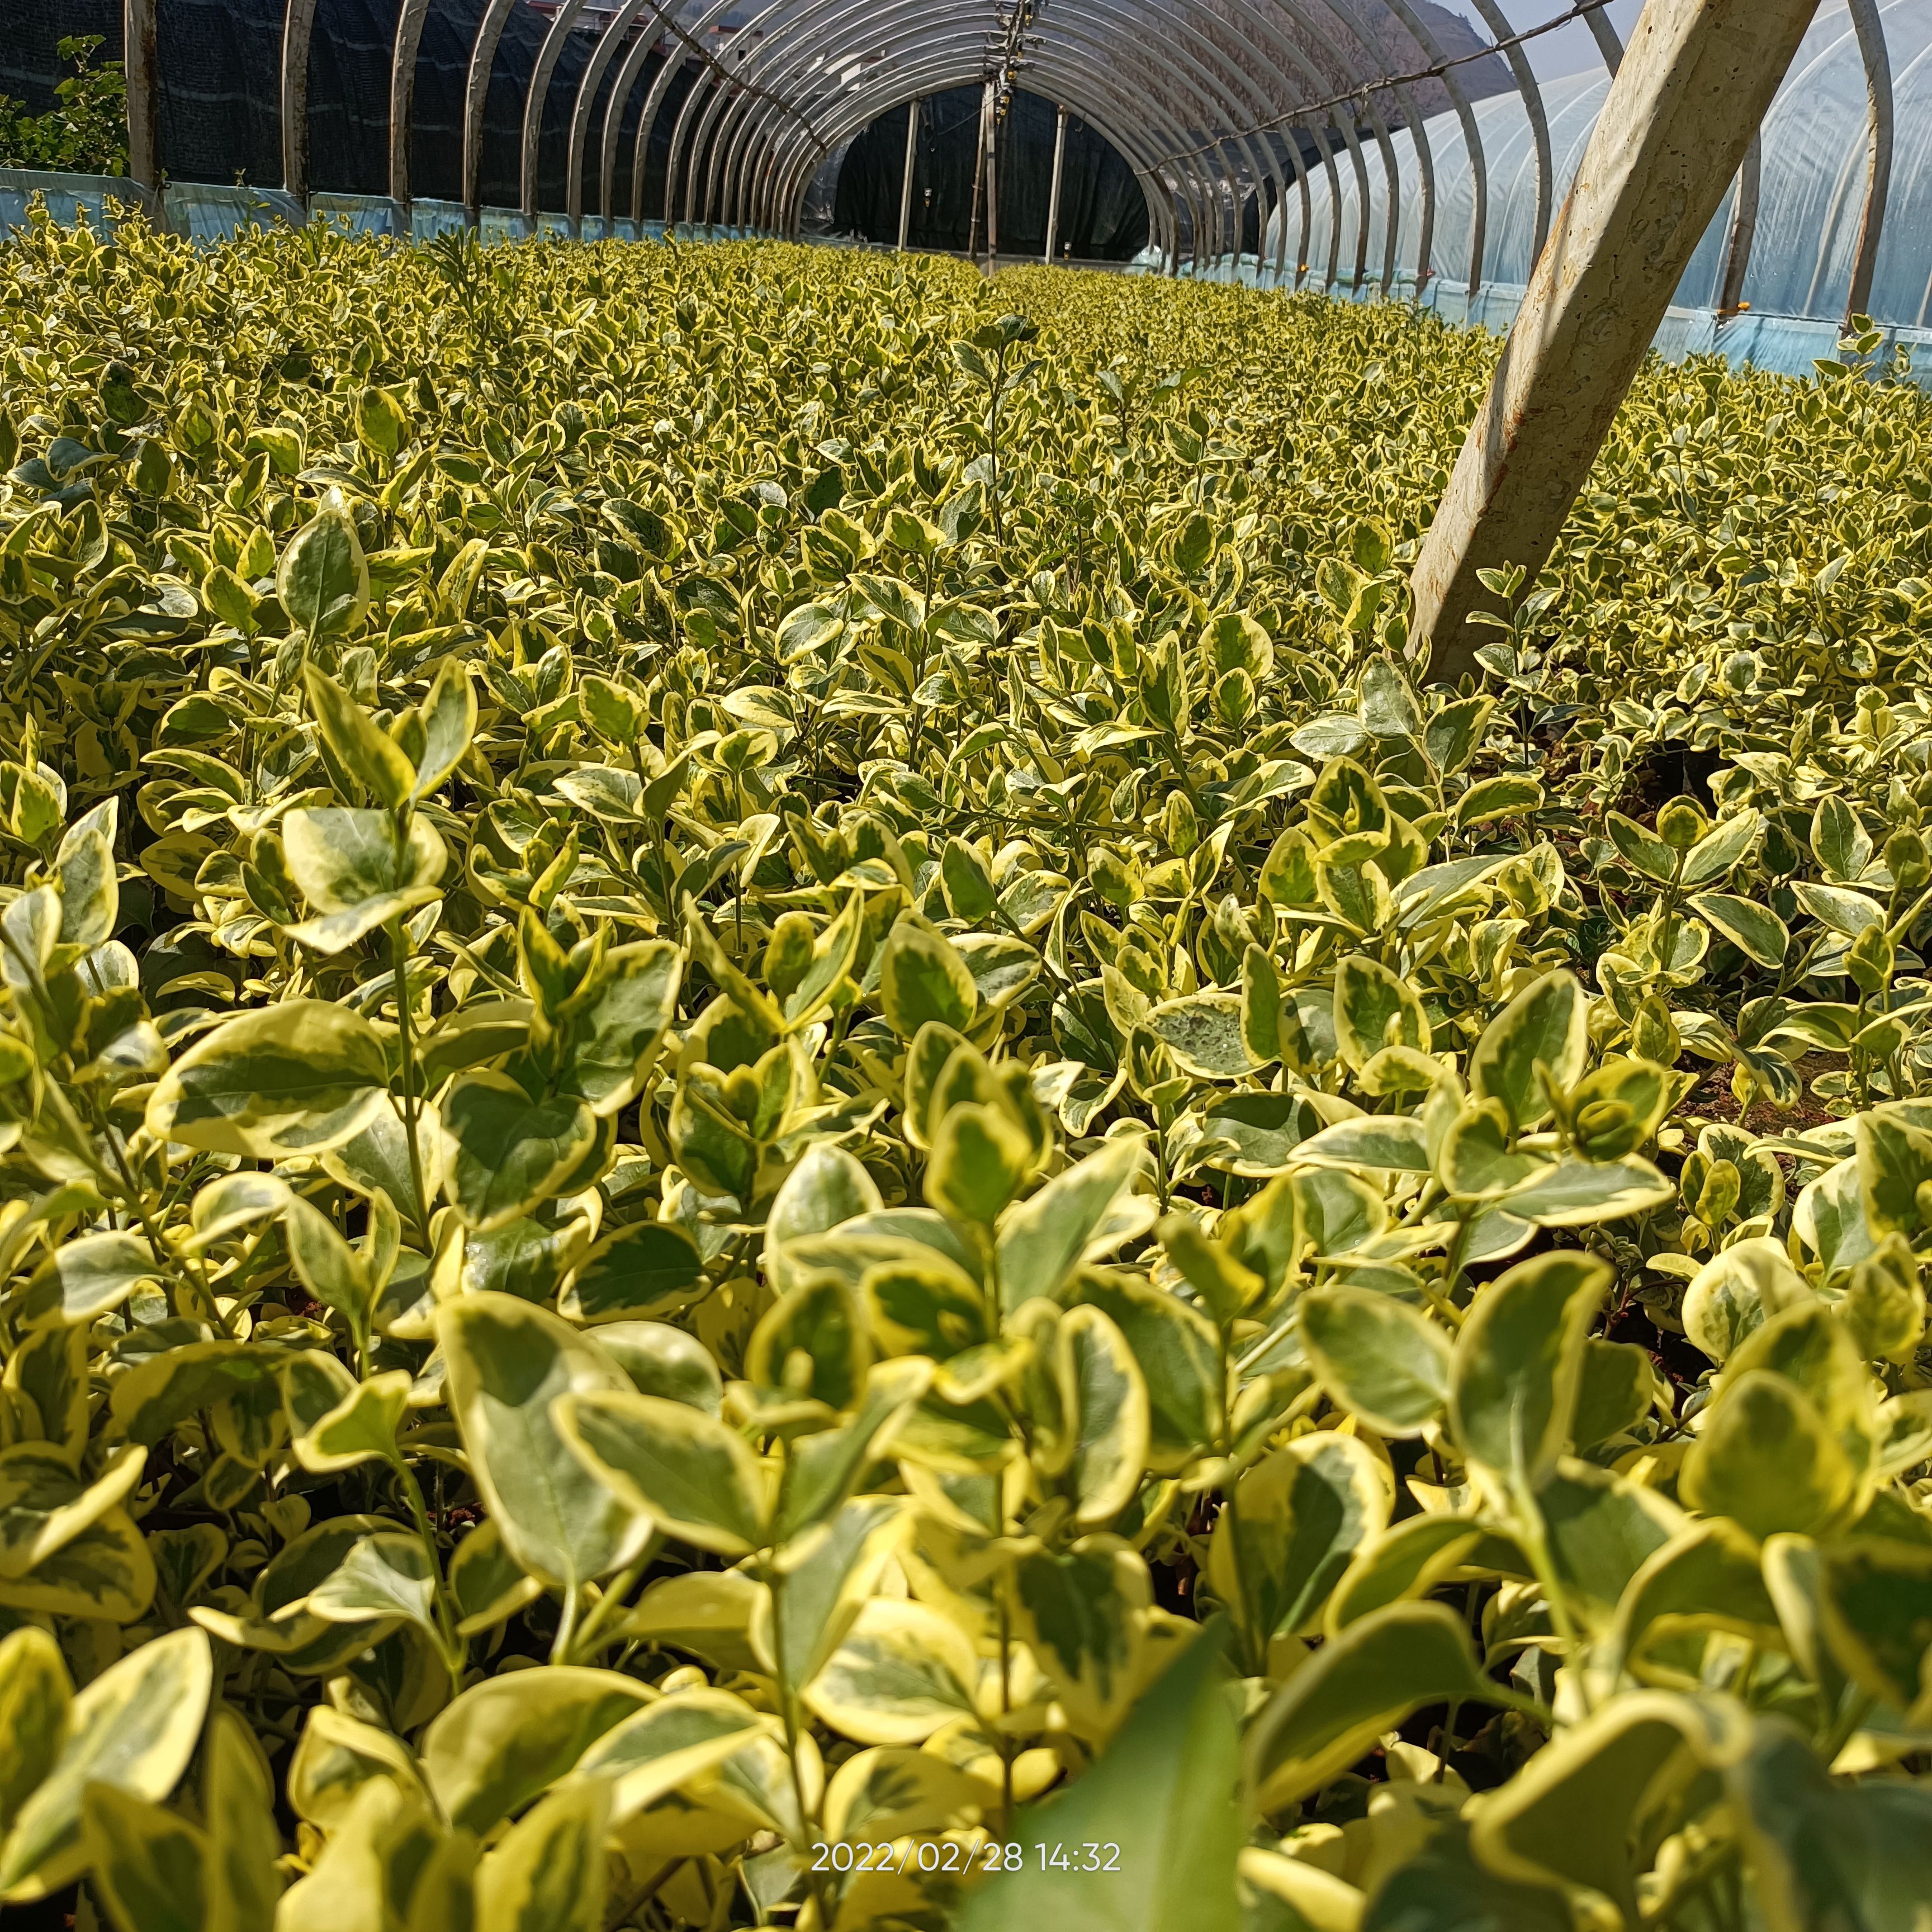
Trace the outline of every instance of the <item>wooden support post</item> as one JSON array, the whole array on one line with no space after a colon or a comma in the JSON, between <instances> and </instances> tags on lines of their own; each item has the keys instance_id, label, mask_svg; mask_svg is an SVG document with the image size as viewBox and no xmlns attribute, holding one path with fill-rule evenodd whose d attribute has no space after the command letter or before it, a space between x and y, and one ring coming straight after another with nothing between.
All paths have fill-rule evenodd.
<instances>
[{"instance_id":1,"label":"wooden support post","mask_svg":"<svg viewBox=\"0 0 1932 1932\"><path fill-rule=\"evenodd\" d=\"M1412 574L1415 639L1431 646L1431 679L1454 681L1472 670L1482 634L1468 619L1492 600L1480 584L1478 570L1520 563L1533 578L1544 565L1692 254L1730 183L1816 10L1818 0L1647 0L1563 208L1538 262L1486 398L1471 429Z\"/></svg>"},{"instance_id":2,"label":"wooden support post","mask_svg":"<svg viewBox=\"0 0 1932 1932\"><path fill-rule=\"evenodd\" d=\"M921 103L916 97L908 104L908 124L904 150L897 244L898 251L903 254L908 247L910 209L916 158L916 147Z\"/></svg>"},{"instance_id":3,"label":"wooden support post","mask_svg":"<svg viewBox=\"0 0 1932 1932\"><path fill-rule=\"evenodd\" d=\"M124 0L124 68L128 146L128 176L149 196L158 197L159 186L157 128L158 91L156 0ZM153 212L158 225L158 201Z\"/></svg>"},{"instance_id":4,"label":"wooden support post","mask_svg":"<svg viewBox=\"0 0 1932 1932\"><path fill-rule=\"evenodd\" d=\"M1054 258L1058 239L1068 115L1066 109L1063 106L1058 110L1055 137L1043 260L1050 263Z\"/></svg>"}]
</instances>

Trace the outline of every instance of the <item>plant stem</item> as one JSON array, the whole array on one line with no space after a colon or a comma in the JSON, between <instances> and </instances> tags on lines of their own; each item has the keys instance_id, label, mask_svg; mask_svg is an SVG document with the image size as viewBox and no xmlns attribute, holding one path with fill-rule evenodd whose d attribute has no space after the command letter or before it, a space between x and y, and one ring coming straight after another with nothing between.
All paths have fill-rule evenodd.
<instances>
[{"instance_id":1,"label":"plant stem","mask_svg":"<svg viewBox=\"0 0 1932 1932\"><path fill-rule=\"evenodd\" d=\"M400 916L388 924L394 994L398 1010L404 1100L403 1115L414 1198L410 1216L418 1232L424 1233L428 1204L419 1146L416 1088L416 1069L410 998L407 983L408 946L403 933Z\"/></svg>"}]
</instances>

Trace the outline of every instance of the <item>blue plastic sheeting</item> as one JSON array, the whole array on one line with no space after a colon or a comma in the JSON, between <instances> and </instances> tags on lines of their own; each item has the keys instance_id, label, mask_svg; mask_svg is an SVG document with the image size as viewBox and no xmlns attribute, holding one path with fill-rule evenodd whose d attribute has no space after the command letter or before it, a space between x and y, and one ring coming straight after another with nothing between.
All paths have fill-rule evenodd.
<instances>
[{"instance_id":1,"label":"blue plastic sheeting","mask_svg":"<svg viewBox=\"0 0 1932 1932\"><path fill-rule=\"evenodd\" d=\"M34 196L43 196L50 218L63 226L73 226L83 219L98 226L109 220L106 207L110 201L129 208L145 206L147 198L137 184L126 178L50 172L10 168L0 170L0 232L26 226Z\"/></svg>"},{"instance_id":2,"label":"blue plastic sheeting","mask_svg":"<svg viewBox=\"0 0 1932 1932\"><path fill-rule=\"evenodd\" d=\"M308 214L300 200L280 190L170 182L163 190L163 224L168 230L205 244L222 241L249 226L271 226L279 222L297 227L305 225Z\"/></svg>"},{"instance_id":3,"label":"blue plastic sheeting","mask_svg":"<svg viewBox=\"0 0 1932 1932\"><path fill-rule=\"evenodd\" d=\"M1865 190L1869 133L1864 68L1843 0L1827 0L1762 124L1760 212L1742 298L1751 310L1836 323L1843 317ZM1896 132L1892 176L1868 313L1880 323L1920 329L1932 322L1932 5L1925 0L1888 0L1880 9L1892 64ZM1478 101L1473 109L1490 184L1482 282L1520 286L1528 280L1537 212L1534 139L1520 97L1510 92ZM1304 250L1298 195L1271 220L1262 255L1272 260L1278 220L1286 216L1292 259L1306 262L1309 285L1353 280L1360 218L1359 187L1352 170L1341 169L1340 207L1333 206L1327 170L1310 173L1311 217ZM1426 122L1438 190L1431 267L1436 275L1467 281L1474 200L1469 158L1457 118L1445 113ZM1606 70L1544 82L1553 170L1551 218L1566 195L1610 87ZM1708 308L1718 297L1736 196L1733 187L1694 253L1678 290L1686 308ZM1419 262L1420 176L1413 134L1404 129L1391 135L1402 187L1396 256L1400 277L1412 289ZM1388 216L1387 182L1370 165L1368 263L1381 263Z\"/></svg>"}]
</instances>

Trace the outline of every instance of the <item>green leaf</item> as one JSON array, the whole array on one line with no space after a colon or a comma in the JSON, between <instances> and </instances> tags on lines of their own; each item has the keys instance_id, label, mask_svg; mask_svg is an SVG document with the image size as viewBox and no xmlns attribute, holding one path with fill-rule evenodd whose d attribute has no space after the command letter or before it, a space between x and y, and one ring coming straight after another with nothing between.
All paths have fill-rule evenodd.
<instances>
[{"instance_id":1,"label":"green leaf","mask_svg":"<svg viewBox=\"0 0 1932 1932\"><path fill-rule=\"evenodd\" d=\"M960 1030L968 1025L979 1008L979 994L972 976L957 949L926 921L909 912L901 914L888 934L880 965L879 997L884 1016L902 1038L909 1041L923 1024L933 1021Z\"/></svg>"},{"instance_id":2,"label":"green leaf","mask_svg":"<svg viewBox=\"0 0 1932 1932\"><path fill-rule=\"evenodd\" d=\"M1419 1312L1383 1294L1345 1286L1331 1286L1304 1294L1300 1301L1302 1334L1312 1366L1334 1400L1380 1434L1396 1438L1419 1434L1444 1413L1450 1388L1450 1342L1442 1329Z\"/></svg>"},{"instance_id":3,"label":"green leaf","mask_svg":"<svg viewBox=\"0 0 1932 1932\"><path fill-rule=\"evenodd\" d=\"M547 1932L602 1932L609 1883L609 1864L604 1847L610 1801L608 1786L593 1779L554 1790L522 1818L482 1860L476 1876L476 1932L520 1932L540 1925Z\"/></svg>"},{"instance_id":4,"label":"green leaf","mask_svg":"<svg viewBox=\"0 0 1932 1932\"><path fill-rule=\"evenodd\" d=\"M338 1567L307 1594L278 1612L284 1617L303 1612L328 1622L350 1624L400 1619L415 1624L434 1638L437 1634L433 1607L437 1576L419 1540L412 1533L398 1532L368 1537L353 1546Z\"/></svg>"},{"instance_id":5,"label":"green leaf","mask_svg":"<svg viewBox=\"0 0 1932 1932\"><path fill-rule=\"evenodd\" d=\"M1810 1399L1783 1377L1760 1369L1727 1382L1684 1461L1679 1486L1687 1502L1706 1513L1729 1516L1758 1538L1782 1532L1814 1535L1838 1522L1848 1511L1856 1491L1858 1474Z\"/></svg>"},{"instance_id":6,"label":"green leaf","mask_svg":"<svg viewBox=\"0 0 1932 1932\"><path fill-rule=\"evenodd\" d=\"M0 1846L27 1799L52 1770L57 1760L67 1731L73 1696L71 1682L58 1646L46 1630L25 1624L0 1640L0 1733L8 1739L8 1749L0 1761Z\"/></svg>"},{"instance_id":7,"label":"green leaf","mask_svg":"<svg viewBox=\"0 0 1932 1932\"><path fill-rule=\"evenodd\" d=\"M1691 895L1689 906L1757 964L1772 969L1783 964L1790 942L1788 930L1774 911L1754 902L1732 895L1706 892Z\"/></svg>"},{"instance_id":8,"label":"green leaf","mask_svg":"<svg viewBox=\"0 0 1932 1932\"><path fill-rule=\"evenodd\" d=\"M1057 1324L1055 1345L1060 1383L1070 1397L1070 1470L1076 1502L1073 1520L1085 1528L1106 1525L1120 1513L1138 1489L1150 1448L1149 1404L1145 1382L1123 1334L1100 1308L1082 1305L1070 1311Z\"/></svg>"},{"instance_id":9,"label":"green leaf","mask_svg":"<svg viewBox=\"0 0 1932 1932\"><path fill-rule=\"evenodd\" d=\"M972 1894L960 1916L961 1932L1004 1932L1009 1928L1052 1926L1066 1932L1147 1932L1186 1924L1191 1932L1236 1932L1241 1922L1234 1888L1234 1862L1242 1838L1241 1813L1234 1797L1238 1743L1218 1645L1211 1630L1197 1637L1141 1698L1106 1752L1064 1794L1022 1810L1014 1822L1015 1842L1082 1844L1090 1840L1120 1846L1118 1869L1095 1873L1033 1864L989 1880Z\"/></svg>"},{"instance_id":10,"label":"green leaf","mask_svg":"<svg viewBox=\"0 0 1932 1932\"><path fill-rule=\"evenodd\" d=\"M1781 1928L1840 1924L1869 1927L1875 1932L1908 1932L1932 1894L1932 1794L1922 1785L1885 1778L1845 1785L1834 1781L1800 1736L1781 1724L1761 1725L1728 1780L1746 1836L1754 1903L1765 1924Z\"/></svg>"},{"instance_id":11,"label":"green leaf","mask_svg":"<svg viewBox=\"0 0 1932 1932\"><path fill-rule=\"evenodd\" d=\"M562 1395L629 1390L628 1378L604 1352L555 1315L507 1294L467 1292L439 1309L436 1332L447 1361L448 1401L460 1426L476 1484L514 1557L529 1572L564 1586L590 1581L632 1562L650 1537L650 1520L584 1466L558 1432L552 1406Z\"/></svg>"},{"instance_id":12,"label":"green leaf","mask_svg":"<svg viewBox=\"0 0 1932 1932\"><path fill-rule=\"evenodd\" d=\"M627 1322L670 1312L690 1300L704 1282L702 1264L688 1236L668 1223L645 1222L619 1228L594 1246L580 1262L559 1299L560 1311L569 1320L586 1325Z\"/></svg>"},{"instance_id":13,"label":"green leaf","mask_svg":"<svg viewBox=\"0 0 1932 1932\"><path fill-rule=\"evenodd\" d=\"M1551 1108L1535 1072L1540 1064L1558 1088L1574 1087L1582 1073L1588 1049L1587 999L1574 976L1559 968L1533 982L1517 994L1484 1031L1469 1058L1468 1076L1471 1094L1478 1100L1494 1098L1501 1101L1518 1130L1534 1127L1548 1118Z\"/></svg>"},{"instance_id":14,"label":"green leaf","mask_svg":"<svg viewBox=\"0 0 1932 1932\"><path fill-rule=\"evenodd\" d=\"M1138 1136L1124 1136L1109 1141L1100 1150L1070 1168L1007 1212L1000 1225L996 1250L1003 1304L1010 1312L1034 1297L1054 1298L1079 1262L1099 1257L1153 1225L1156 1204L1130 1191L1144 1156L1144 1144Z\"/></svg>"},{"instance_id":15,"label":"green leaf","mask_svg":"<svg viewBox=\"0 0 1932 1932\"><path fill-rule=\"evenodd\" d=\"M412 1379L408 1370L399 1370L382 1372L363 1382L296 1440L294 1452L302 1467L316 1474L332 1474L376 1459L394 1461L397 1430L405 1411Z\"/></svg>"},{"instance_id":16,"label":"green leaf","mask_svg":"<svg viewBox=\"0 0 1932 1932\"><path fill-rule=\"evenodd\" d=\"M1656 882L1668 884L1676 877L1678 856L1675 850L1642 826L1613 810L1606 815L1606 828L1618 852L1641 874Z\"/></svg>"},{"instance_id":17,"label":"green leaf","mask_svg":"<svg viewBox=\"0 0 1932 1932\"><path fill-rule=\"evenodd\" d=\"M1630 1924L1640 1918L1630 1846L1641 1816L1658 1790L1683 1783L1700 1768L1726 1761L1742 1742L1720 1706L1701 1705L1687 1697L1654 1691L1629 1693L1570 1727L1486 1802L1473 1818L1469 1848L1478 1862L1500 1877L1520 1883L1573 1886L1604 1898Z\"/></svg>"},{"instance_id":18,"label":"green leaf","mask_svg":"<svg viewBox=\"0 0 1932 1932\"><path fill-rule=\"evenodd\" d=\"M1456 802L1454 814L1458 827L1466 829L1508 818L1528 815L1542 806L1546 795L1542 784L1528 774L1506 773L1473 784Z\"/></svg>"},{"instance_id":19,"label":"green leaf","mask_svg":"<svg viewBox=\"0 0 1932 1932\"><path fill-rule=\"evenodd\" d=\"M1270 1640L1318 1626L1323 1606L1361 1546L1379 1536L1388 1522L1390 1497L1382 1472L1370 1451L1355 1438L1326 1430L1296 1439L1263 1459L1241 1477L1217 1520L1210 1546L1208 1575L1216 1594L1234 1613L1251 1676L1267 1672Z\"/></svg>"},{"instance_id":20,"label":"green leaf","mask_svg":"<svg viewBox=\"0 0 1932 1932\"><path fill-rule=\"evenodd\" d=\"M313 640L350 632L358 627L370 602L368 566L351 518L338 499L332 498L298 531L285 550L277 572L277 596L291 620Z\"/></svg>"},{"instance_id":21,"label":"green leaf","mask_svg":"<svg viewBox=\"0 0 1932 1932\"><path fill-rule=\"evenodd\" d=\"M492 1678L467 1689L430 1723L420 1746L421 1774L431 1795L452 1826L472 1834L484 1834L572 1770L591 1744L653 1700L652 1687L615 1672L574 1666L555 1665Z\"/></svg>"},{"instance_id":22,"label":"green leaf","mask_svg":"<svg viewBox=\"0 0 1932 1932\"><path fill-rule=\"evenodd\" d=\"M452 1210L463 1226L483 1233L503 1228L550 1198L578 1167L596 1139L596 1118L583 1102L564 1096L538 1102L507 1075L483 1070L460 1075L441 1100L442 1162Z\"/></svg>"},{"instance_id":23,"label":"green leaf","mask_svg":"<svg viewBox=\"0 0 1932 1932\"><path fill-rule=\"evenodd\" d=\"M782 1735L776 1720L730 1693L704 1685L674 1691L642 1708L602 1736L578 1759L574 1775L602 1781L609 1790L612 1822L620 1824L731 1756L754 1738Z\"/></svg>"},{"instance_id":24,"label":"green leaf","mask_svg":"<svg viewBox=\"0 0 1932 1932\"><path fill-rule=\"evenodd\" d=\"M1424 1514L1409 1517L1389 1526L1358 1552L1330 1596L1324 1622L1326 1634L1334 1636L1347 1625L1388 1604L1425 1594L1476 1546L1481 1534L1471 1518L1460 1515Z\"/></svg>"},{"instance_id":25,"label":"green leaf","mask_svg":"<svg viewBox=\"0 0 1932 1932\"><path fill-rule=\"evenodd\" d=\"M1292 1149L1295 1162L1427 1174L1431 1166L1428 1138L1420 1119L1402 1114L1376 1114L1340 1120L1300 1142Z\"/></svg>"},{"instance_id":26,"label":"green leaf","mask_svg":"<svg viewBox=\"0 0 1932 1932\"><path fill-rule=\"evenodd\" d=\"M1244 1036L1241 1000L1237 994L1210 991L1155 1005L1147 1015L1144 1024L1168 1048L1177 1066L1186 1073L1202 1079L1225 1080L1243 1078L1253 1070Z\"/></svg>"},{"instance_id":27,"label":"green leaf","mask_svg":"<svg viewBox=\"0 0 1932 1932\"><path fill-rule=\"evenodd\" d=\"M764 1540L768 1506L766 1478L758 1459L741 1436L714 1418L682 1402L642 1394L627 1386L622 1389L573 1391L554 1408L555 1425L576 1455L601 1483L667 1534L718 1554L738 1557L756 1550Z\"/></svg>"},{"instance_id":28,"label":"green leaf","mask_svg":"<svg viewBox=\"0 0 1932 1932\"><path fill-rule=\"evenodd\" d=\"M83 1840L91 1882L116 1926L128 1932L202 1932L208 1922L206 1867L209 1850L205 1832L161 1808L106 1784L89 1786L83 1796Z\"/></svg>"},{"instance_id":29,"label":"green leaf","mask_svg":"<svg viewBox=\"0 0 1932 1932\"><path fill-rule=\"evenodd\" d=\"M1146 1459L1150 1468L1164 1473L1179 1471L1208 1450L1220 1433L1223 1418L1223 1370L1215 1325L1178 1298L1124 1274L1095 1275L1082 1282L1081 1302L1099 1308L1113 1322L1127 1343L1147 1389L1149 1431Z\"/></svg>"},{"instance_id":30,"label":"green leaf","mask_svg":"<svg viewBox=\"0 0 1932 1932\"><path fill-rule=\"evenodd\" d=\"M837 1648L806 1688L805 1700L818 1719L849 1738L872 1744L909 1744L922 1742L943 1725L973 1714L980 1665L970 1639L957 1625L924 1605L876 1597L864 1604Z\"/></svg>"},{"instance_id":31,"label":"green leaf","mask_svg":"<svg viewBox=\"0 0 1932 1932\"><path fill-rule=\"evenodd\" d=\"M174 1630L135 1649L94 1679L74 1700L62 1748L50 1772L22 1807L0 1847L0 1898L14 1904L42 1898L72 1882L86 1866L82 1807L88 1787L105 1787L156 1804L166 1797L186 1768L200 1736L213 1683L212 1653L207 1636L196 1628Z\"/></svg>"},{"instance_id":32,"label":"green leaf","mask_svg":"<svg viewBox=\"0 0 1932 1932\"><path fill-rule=\"evenodd\" d=\"M345 1007L315 999L295 999L227 1021L190 1047L160 1080L146 1103L146 1125L156 1137L209 1152L268 1160L321 1152L348 1140L366 1125L387 1098L388 1071L381 1039L368 1022Z\"/></svg>"},{"instance_id":33,"label":"green leaf","mask_svg":"<svg viewBox=\"0 0 1932 1932\"><path fill-rule=\"evenodd\" d=\"M392 809L410 800L415 791L417 774L409 758L393 738L386 734L337 682L311 664L304 670L304 687L323 740L342 768L384 806Z\"/></svg>"},{"instance_id":34,"label":"green leaf","mask_svg":"<svg viewBox=\"0 0 1932 1932\"><path fill-rule=\"evenodd\" d=\"M1261 1809L1273 1814L1321 1788L1365 1754L1382 1734L1426 1705L1450 1700L1502 1702L1495 1687L1482 1675L1462 1623L1442 1604L1396 1603L1352 1622L1304 1662L1255 1720L1249 1743L1250 1772Z\"/></svg>"},{"instance_id":35,"label":"green leaf","mask_svg":"<svg viewBox=\"0 0 1932 1932\"><path fill-rule=\"evenodd\" d=\"M934 1206L956 1221L990 1226L1020 1187L1035 1156L1032 1142L1000 1105L968 1102L950 1107L938 1124L928 1158L925 1180L926 1198Z\"/></svg>"},{"instance_id":36,"label":"green leaf","mask_svg":"<svg viewBox=\"0 0 1932 1932\"><path fill-rule=\"evenodd\" d=\"M1664 1204L1676 1198L1676 1187L1650 1162L1635 1156L1617 1161L1600 1162L1567 1160L1542 1168L1503 1198L1503 1204L1510 1215L1544 1227L1576 1227L1617 1220Z\"/></svg>"},{"instance_id":37,"label":"green leaf","mask_svg":"<svg viewBox=\"0 0 1932 1932\"><path fill-rule=\"evenodd\" d=\"M1454 1342L1450 1369L1450 1429L1474 1469L1503 1490L1526 1493L1552 1469L1568 1438L1581 1377L1583 1350L1591 1324L1612 1281L1612 1270L1602 1261L1575 1252L1541 1254L1518 1264L1480 1291Z\"/></svg>"},{"instance_id":38,"label":"green leaf","mask_svg":"<svg viewBox=\"0 0 1932 1932\"><path fill-rule=\"evenodd\" d=\"M668 941L649 940L613 949L604 958L604 974L590 1002L574 1013L571 1048L560 1084L562 1093L582 1099L599 1119L614 1116L638 1097L675 1013L683 964L682 953Z\"/></svg>"},{"instance_id":39,"label":"green leaf","mask_svg":"<svg viewBox=\"0 0 1932 1932\"><path fill-rule=\"evenodd\" d=\"M1761 813L1748 809L1726 818L1694 844L1685 856L1680 883L1687 888L1699 887L1726 878L1756 844L1764 824Z\"/></svg>"},{"instance_id":40,"label":"green leaf","mask_svg":"<svg viewBox=\"0 0 1932 1932\"><path fill-rule=\"evenodd\" d=\"M120 1306L136 1288L160 1281L163 1273L146 1240L127 1232L87 1235L61 1246L36 1270L17 1308L17 1318L27 1328L82 1326Z\"/></svg>"}]
</instances>

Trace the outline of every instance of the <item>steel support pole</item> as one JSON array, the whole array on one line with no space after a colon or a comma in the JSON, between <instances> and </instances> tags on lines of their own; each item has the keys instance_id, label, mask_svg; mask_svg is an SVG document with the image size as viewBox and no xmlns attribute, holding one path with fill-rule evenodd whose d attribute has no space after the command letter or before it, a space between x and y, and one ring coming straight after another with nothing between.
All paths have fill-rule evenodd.
<instances>
[{"instance_id":1,"label":"steel support pole","mask_svg":"<svg viewBox=\"0 0 1932 1932\"><path fill-rule=\"evenodd\" d=\"M989 278L997 272L998 251L998 145L1000 117L997 92L989 98L986 122L986 273Z\"/></svg>"},{"instance_id":2,"label":"steel support pole","mask_svg":"<svg viewBox=\"0 0 1932 1932\"><path fill-rule=\"evenodd\" d=\"M306 205L309 189L308 172L308 76L309 53L316 0L286 0L280 78L280 140L284 190Z\"/></svg>"},{"instance_id":3,"label":"steel support pole","mask_svg":"<svg viewBox=\"0 0 1932 1932\"><path fill-rule=\"evenodd\" d=\"M921 108L921 100L916 97L908 103L908 123L904 154L897 245L899 253L904 253L908 247L910 211L916 159L916 139Z\"/></svg>"},{"instance_id":4,"label":"steel support pole","mask_svg":"<svg viewBox=\"0 0 1932 1932\"><path fill-rule=\"evenodd\" d=\"M1863 202L1844 325L1849 333L1852 316L1863 314L1868 309L1888 197L1894 140L1894 106L1888 46L1877 0L1850 0L1849 7L1866 75L1868 101L1868 186Z\"/></svg>"},{"instance_id":5,"label":"steel support pole","mask_svg":"<svg viewBox=\"0 0 1932 1932\"><path fill-rule=\"evenodd\" d=\"M1454 681L1476 669L1474 652L1482 634L1468 619L1492 602L1478 572L1519 564L1533 578L1541 570L1700 238L1724 195L1817 8L1818 0L1648 0L1594 130L1569 195L1537 266L1486 399L1468 436L1413 572L1415 640L1430 646L1432 676Z\"/></svg>"},{"instance_id":6,"label":"steel support pole","mask_svg":"<svg viewBox=\"0 0 1932 1932\"><path fill-rule=\"evenodd\" d=\"M155 0L123 0L124 70L125 86L129 178L152 196L158 194L158 83Z\"/></svg>"},{"instance_id":7,"label":"steel support pole","mask_svg":"<svg viewBox=\"0 0 1932 1932\"><path fill-rule=\"evenodd\" d=\"M1061 196L1068 113L1064 105L1057 110L1056 130L1043 260L1048 263L1055 257Z\"/></svg>"},{"instance_id":8,"label":"steel support pole","mask_svg":"<svg viewBox=\"0 0 1932 1932\"><path fill-rule=\"evenodd\" d=\"M969 260L977 258L980 218L985 183L985 172L987 145L986 130L991 116L992 83L983 83L973 196L965 253Z\"/></svg>"}]
</instances>

